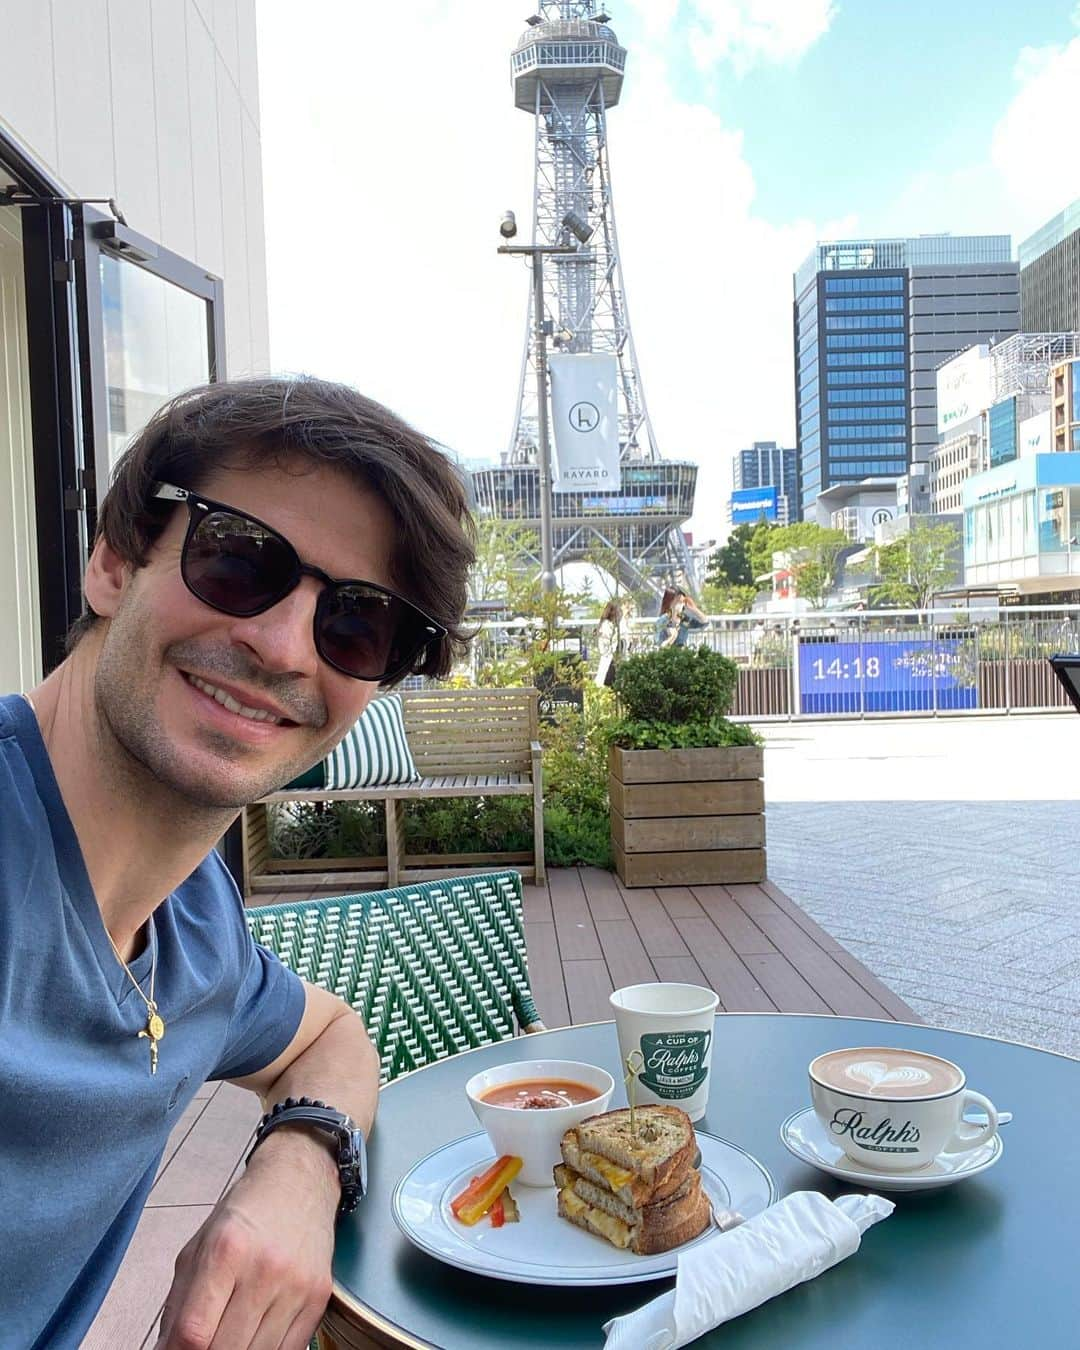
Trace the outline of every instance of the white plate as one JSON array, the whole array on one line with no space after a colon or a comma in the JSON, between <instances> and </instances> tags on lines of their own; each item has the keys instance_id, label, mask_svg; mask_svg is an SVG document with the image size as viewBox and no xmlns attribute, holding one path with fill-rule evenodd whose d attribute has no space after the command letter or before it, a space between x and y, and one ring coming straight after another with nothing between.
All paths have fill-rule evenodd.
<instances>
[{"instance_id":1,"label":"white plate","mask_svg":"<svg viewBox=\"0 0 1080 1350\"><path fill-rule=\"evenodd\" d=\"M471 1178L493 1161L492 1147L485 1133L479 1132L445 1145L416 1164L397 1185L392 1200L392 1214L403 1235L421 1250L453 1266L498 1279L540 1285L581 1286L628 1283L662 1278L676 1273L678 1253L718 1233L711 1224L698 1238L657 1256L640 1256L622 1250L558 1217L555 1187L541 1188L514 1184L512 1189L520 1211L520 1222L494 1229L486 1219L470 1227L455 1220L449 1202L467 1186ZM737 1210L748 1218L772 1204L777 1190L767 1170L748 1153L725 1140L699 1132L696 1137L702 1154L702 1183L716 1208Z\"/></svg>"},{"instance_id":2,"label":"white plate","mask_svg":"<svg viewBox=\"0 0 1080 1350\"><path fill-rule=\"evenodd\" d=\"M839 1179L876 1190L917 1191L942 1187L978 1174L993 1166L1003 1154L1003 1144L999 1133L981 1145L961 1153L939 1155L933 1162L909 1172L894 1173L870 1170L849 1158L824 1129L812 1108L805 1108L786 1119L780 1129L781 1140L791 1153L801 1160Z\"/></svg>"}]
</instances>

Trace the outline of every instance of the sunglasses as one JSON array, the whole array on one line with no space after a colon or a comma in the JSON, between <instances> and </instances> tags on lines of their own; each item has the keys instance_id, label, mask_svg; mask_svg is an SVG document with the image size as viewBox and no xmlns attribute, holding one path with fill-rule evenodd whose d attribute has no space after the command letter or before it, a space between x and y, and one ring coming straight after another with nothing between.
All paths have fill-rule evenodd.
<instances>
[{"instance_id":1,"label":"sunglasses","mask_svg":"<svg viewBox=\"0 0 1080 1350\"><path fill-rule=\"evenodd\" d=\"M188 504L189 522L181 554L181 576L190 593L216 611L245 618L265 612L288 596L306 575L323 582L314 614L314 645L320 657L341 674L368 681L387 681L411 669L427 646L444 638L448 630L396 593L366 580L333 578L319 568L302 562L292 544L280 533L254 517L179 487L159 482L154 498Z\"/></svg>"}]
</instances>

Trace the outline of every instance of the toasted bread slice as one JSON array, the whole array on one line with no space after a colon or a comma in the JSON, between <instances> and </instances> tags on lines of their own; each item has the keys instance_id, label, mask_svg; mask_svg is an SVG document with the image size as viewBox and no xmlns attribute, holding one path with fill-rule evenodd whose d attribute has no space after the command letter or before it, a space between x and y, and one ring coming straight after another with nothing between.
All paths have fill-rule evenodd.
<instances>
[{"instance_id":1,"label":"toasted bread slice","mask_svg":"<svg viewBox=\"0 0 1080 1350\"><path fill-rule=\"evenodd\" d=\"M573 1129L566 1132L561 1142L561 1150L564 1163L576 1173L609 1190L629 1207L639 1207L652 1201L662 1199L676 1191L685 1179L686 1171L671 1170L659 1184L648 1183L632 1171L597 1153L593 1153L580 1147L577 1132Z\"/></svg>"},{"instance_id":2,"label":"toasted bread slice","mask_svg":"<svg viewBox=\"0 0 1080 1350\"><path fill-rule=\"evenodd\" d=\"M561 1189L571 1189L591 1206L603 1210L631 1226L643 1224L651 1231L658 1231L679 1222L695 1200L701 1185L700 1173L691 1170L671 1195L640 1207L628 1204L607 1188L578 1174L569 1166L562 1164L555 1168L555 1184Z\"/></svg>"},{"instance_id":3,"label":"toasted bread slice","mask_svg":"<svg viewBox=\"0 0 1080 1350\"><path fill-rule=\"evenodd\" d=\"M584 1185L593 1187L595 1204L582 1196L574 1186L562 1188L558 1194L558 1212L561 1217L606 1240L619 1249L630 1250L639 1255L652 1255L669 1251L698 1236L710 1223L710 1202L698 1179L698 1185L688 1185L686 1194L636 1212L640 1216L635 1224L609 1211L612 1203L621 1204L609 1192L590 1183ZM650 1210L665 1210L663 1221L658 1224L650 1221Z\"/></svg>"},{"instance_id":4,"label":"toasted bread slice","mask_svg":"<svg viewBox=\"0 0 1080 1350\"><path fill-rule=\"evenodd\" d=\"M598 1156L639 1178L655 1195L674 1178L676 1186L690 1169L697 1152L697 1145L692 1124L684 1111L674 1106L650 1105L635 1110L635 1132L631 1131L630 1110L622 1109L587 1118L578 1124L574 1132L578 1149Z\"/></svg>"}]
</instances>

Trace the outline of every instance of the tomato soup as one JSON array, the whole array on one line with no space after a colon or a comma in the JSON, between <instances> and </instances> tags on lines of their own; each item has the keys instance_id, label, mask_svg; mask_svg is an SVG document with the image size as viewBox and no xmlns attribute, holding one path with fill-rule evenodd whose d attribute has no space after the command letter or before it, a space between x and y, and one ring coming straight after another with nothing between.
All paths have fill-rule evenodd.
<instances>
[{"instance_id":1,"label":"tomato soup","mask_svg":"<svg viewBox=\"0 0 1080 1350\"><path fill-rule=\"evenodd\" d=\"M600 1097L603 1093L590 1085L570 1080L540 1078L513 1081L495 1086L482 1093L479 1099L489 1105L523 1109L550 1109L578 1105Z\"/></svg>"}]
</instances>

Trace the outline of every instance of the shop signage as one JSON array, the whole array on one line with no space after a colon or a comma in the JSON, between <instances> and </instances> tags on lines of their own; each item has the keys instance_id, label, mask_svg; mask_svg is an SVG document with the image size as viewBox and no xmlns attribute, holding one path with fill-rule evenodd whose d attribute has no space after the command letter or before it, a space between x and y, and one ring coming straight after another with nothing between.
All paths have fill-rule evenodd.
<instances>
[{"instance_id":1,"label":"shop signage","mask_svg":"<svg viewBox=\"0 0 1080 1350\"><path fill-rule=\"evenodd\" d=\"M947 434L954 428L983 412L993 401L993 366L988 347L982 345L969 348L940 367L937 373L937 427L939 434Z\"/></svg>"},{"instance_id":2,"label":"shop signage","mask_svg":"<svg viewBox=\"0 0 1080 1350\"><path fill-rule=\"evenodd\" d=\"M774 485L757 488L739 489L732 492L730 500L731 510L731 520L734 525L757 522L764 516L767 521L775 522L778 518L779 510L778 501L779 497L778 488Z\"/></svg>"},{"instance_id":3,"label":"shop signage","mask_svg":"<svg viewBox=\"0 0 1080 1350\"><path fill-rule=\"evenodd\" d=\"M559 492L618 488L620 481L618 410L617 403L617 358L610 353L553 354L550 358L552 425L554 433L553 490Z\"/></svg>"}]
</instances>

